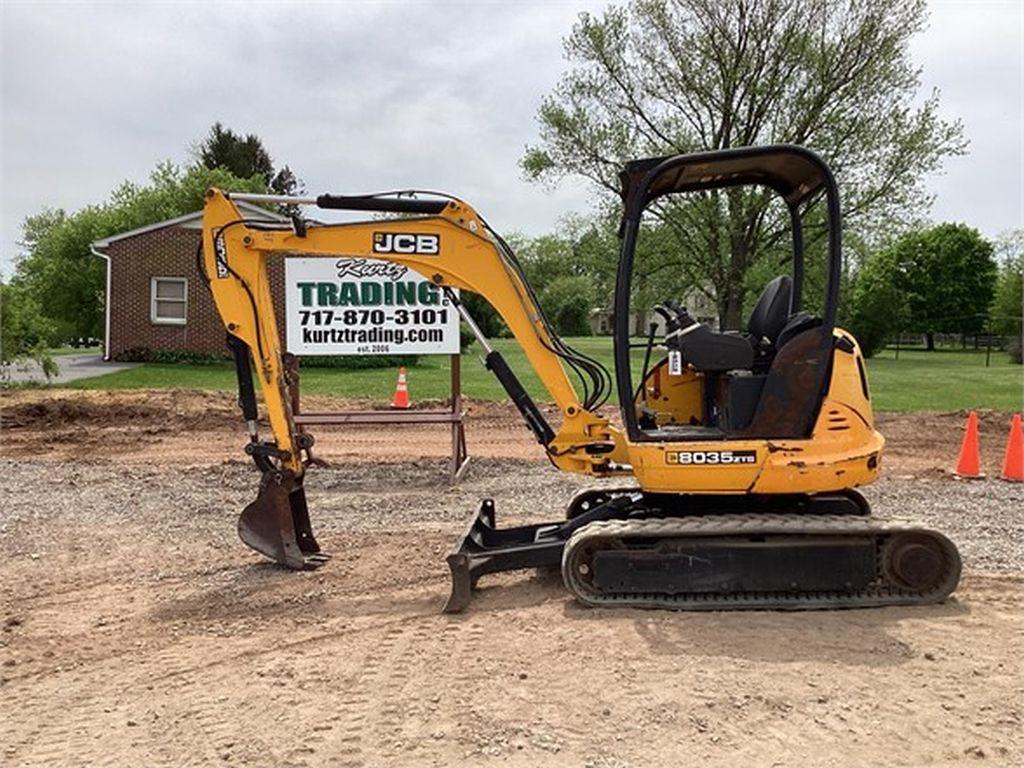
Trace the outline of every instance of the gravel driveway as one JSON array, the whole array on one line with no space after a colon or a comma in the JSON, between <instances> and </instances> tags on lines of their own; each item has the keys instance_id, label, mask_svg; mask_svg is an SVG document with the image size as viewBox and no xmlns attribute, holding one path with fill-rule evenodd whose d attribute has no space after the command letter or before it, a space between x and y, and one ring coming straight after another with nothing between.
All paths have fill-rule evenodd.
<instances>
[{"instance_id":1,"label":"gravel driveway","mask_svg":"<svg viewBox=\"0 0 1024 768\"><path fill-rule=\"evenodd\" d=\"M702 614L580 607L568 597L558 575L532 571L485 576L467 612L454 616L438 613L448 589L447 550L483 496L496 499L499 524L555 517L573 492L594 482L557 472L533 452L512 409L472 406L470 471L459 489L446 484L444 429L322 431L317 446L333 467L311 469L307 483L314 529L333 559L317 572L289 572L264 561L236 540L236 514L255 496L259 475L241 457L242 432L230 393L162 392L74 392L51 389L4 394L4 438L0 448L0 762L6 765L478 766L615 768L678 764L682 754L708 768L742 765L1020 765L1023 757L1021 661L1024 630L1024 486L995 481L957 482L943 470L957 450L962 414L886 417L891 440L882 481L864 490L879 516L917 519L947 534L964 555L964 578L944 605L791 614L765 611ZM984 464L995 467L1008 415L994 412L983 419Z\"/></svg>"}]
</instances>

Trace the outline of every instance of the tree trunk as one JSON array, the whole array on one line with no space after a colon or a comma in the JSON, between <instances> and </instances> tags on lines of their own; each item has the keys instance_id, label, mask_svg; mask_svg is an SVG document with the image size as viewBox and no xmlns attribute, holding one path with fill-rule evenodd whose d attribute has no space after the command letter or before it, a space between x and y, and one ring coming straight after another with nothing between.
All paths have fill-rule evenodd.
<instances>
[{"instance_id":1,"label":"tree trunk","mask_svg":"<svg viewBox=\"0 0 1024 768\"><path fill-rule=\"evenodd\" d=\"M737 330L742 328L742 315L743 293L742 286L729 285L724 306L724 310L720 315L720 330Z\"/></svg>"},{"instance_id":2,"label":"tree trunk","mask_svg":"<svg viewBox=\"0 0 1024 768\"><path fill-rule=\"evenodd\" d=\"M720 330L737 330L741 328L743 303L745 295L745 280L750 258L750 244L747 238L748 217L744 207L744 200L741 189L732 188L727 190L729 221L729 243L730 253L725 290L725 301L724 324Z\"/></svg>"},{"instance_id":3,"label":"tree trunk","mask_svg":"<svg viewBox=\"0 0 1024 768\"><path fill-rule=\"evenodd\" d=\"M928 331L926 334L926 347L927 351L935 351L934 338L934 332Z\"/></svg>"}]
</instances>

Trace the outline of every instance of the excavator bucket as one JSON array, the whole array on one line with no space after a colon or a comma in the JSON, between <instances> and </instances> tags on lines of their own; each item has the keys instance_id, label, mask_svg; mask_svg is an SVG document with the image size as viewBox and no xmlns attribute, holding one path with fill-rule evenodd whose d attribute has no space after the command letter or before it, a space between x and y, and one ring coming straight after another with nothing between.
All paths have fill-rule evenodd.
<instances>
[{"instance_id":1,"label":"excavator bucket","mask_svg":"<svg viewBox=\"0 0 1024 768\"><path fill-rule=\"evenodd\" d=\"M313 535L309 518L302 478L287 470L270 470L263 473L258 498L244 509L238 520L238 533L243 542L253 549L284 566L298 570L309 570L321 566L330 556L322 552Z\"/></svg>"}]
</instances>

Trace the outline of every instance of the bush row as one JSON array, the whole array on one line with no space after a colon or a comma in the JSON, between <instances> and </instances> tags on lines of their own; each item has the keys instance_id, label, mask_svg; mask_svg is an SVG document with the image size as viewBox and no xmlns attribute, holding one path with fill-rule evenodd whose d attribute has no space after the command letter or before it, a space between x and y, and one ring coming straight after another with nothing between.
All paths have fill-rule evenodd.
<instances>
[{"instance_id":1,"label":"bush row","mask_svg":"<svg viewBox=\"0 0 1024 768\"><path fill-rule=\"evenodd\" d=\"M347 370L360 370L415 365L420 357L416 355L389 356L355 355L353 356L311 356L301 358L302 367L342 369ZM156 350L146 347L133 347L113 357L120 362L166 363L202 365L222 363L230 359L229 354L215 354L191 352L175 350Z\"/></svg>"}]
</instances>

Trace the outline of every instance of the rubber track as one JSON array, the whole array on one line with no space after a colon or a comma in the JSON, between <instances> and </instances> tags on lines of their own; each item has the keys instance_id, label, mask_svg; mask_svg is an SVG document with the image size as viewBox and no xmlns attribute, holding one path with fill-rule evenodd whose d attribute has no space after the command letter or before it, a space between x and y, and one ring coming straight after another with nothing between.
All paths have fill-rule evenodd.
<instances>
[{"instance_id":1,"label":"rubber track","mask_svg":"<svg viewBox=\"0 0 1024 768\"><path fill-rule=\"evenodd\" d=\"M944 535L905 521L881 521L863 517L844 515L754 514L729 514L686 517L599 521L589 524L573 534L563 551L562 572L566 587L582 603L593 606L630 607L693 610L727 610L750 609L796 610L850 608L932 604L940 602L950 595L960 581L961 561L957 549ZM602 594L580 579L578 567L589 546L603 538L612 541L634 538L682 538L739 535L773 535L871 535L881 540L876 548L876 579L868 589L854 593L842 592L770 593L746 592L723 595L695 593L673 595ZM917 592L888 581L884 574L883 561L886 539L902 532L927 536L940 544L944 557L945 572L936 587L927 592Z\"/></svg>"}]
</instances>

